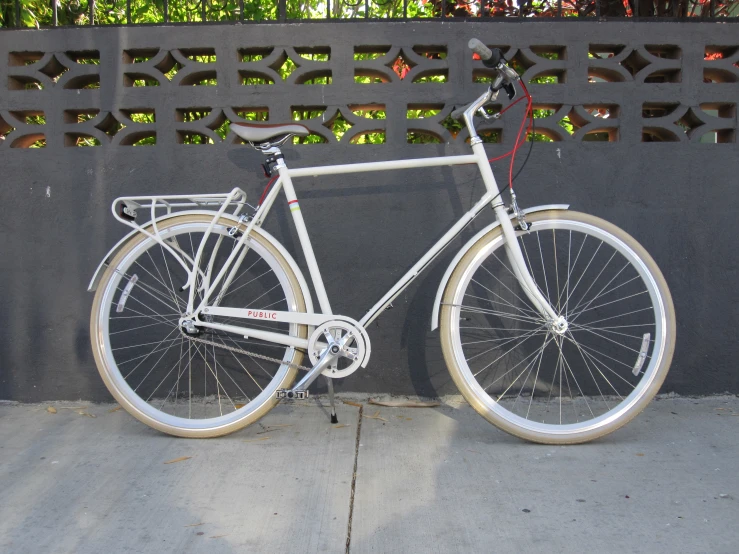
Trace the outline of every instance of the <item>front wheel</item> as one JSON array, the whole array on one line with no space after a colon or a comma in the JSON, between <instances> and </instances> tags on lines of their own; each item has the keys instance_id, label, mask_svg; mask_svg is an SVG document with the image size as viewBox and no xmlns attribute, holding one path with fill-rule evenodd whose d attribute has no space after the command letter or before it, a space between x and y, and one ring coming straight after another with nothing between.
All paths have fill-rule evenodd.
<instances>
[{"instance_id":1,"label":"front wheel","mask_svg":"<svg viewBox=\"0 0 739 554\"><path fill-rule=\"evenodd\" d=\"M614 431L635 417L657 393L669 369L675 345L675 314L670 292L659 268L642 246L624 231L594 216L568 211L547 211L529 215L530 231L516 233L531 276L556 312L567 321L567 329L558 329L537 312L516 278L505 251L505 241L500 227L492 230L476 242L454 269L443 296L440 322L441 344L446 363L459 390L478 413L503 430L530 441L553 444L583 443Z\"/></svg>"}]
</instances>

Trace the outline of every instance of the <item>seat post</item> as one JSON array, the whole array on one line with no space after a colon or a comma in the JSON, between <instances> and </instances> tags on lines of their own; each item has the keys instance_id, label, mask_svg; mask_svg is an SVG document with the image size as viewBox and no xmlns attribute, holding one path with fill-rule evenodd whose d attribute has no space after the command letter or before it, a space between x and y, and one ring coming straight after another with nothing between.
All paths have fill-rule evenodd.
<instances>
[{"instance_id":1,"label":"seat post","mask_svg":"<svg viewBox=\"0 0 739 554\"><path fill-rule=\"evenodd\" d=\"M273 157L282 156L281 150L278 146L274 146L270 143L268 143L264 146L256 146L263 154L268 155L272 155Z\"/></svg>"},{"instance_id":2,"label":"seat post","mask_svg":"<svg viewBox=\"0 0 739 554\"><path fill-rule=\"evenodd\" d=\"M267 178L271 178L275 173L276 169L281 162L284 166L284 157L278 146L260 145L254 146L263 152L267 157L262 166L264 173Z\"/></svg>"}]
</instances>

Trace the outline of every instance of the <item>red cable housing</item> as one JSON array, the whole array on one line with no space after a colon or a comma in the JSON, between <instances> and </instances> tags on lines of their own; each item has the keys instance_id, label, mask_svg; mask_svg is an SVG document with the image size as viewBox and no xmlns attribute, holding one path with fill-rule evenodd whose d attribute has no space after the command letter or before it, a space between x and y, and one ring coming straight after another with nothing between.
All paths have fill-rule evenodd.
<instances>
[{"instance_id":1,"label":"red cable housing","mask_svg":"<svg viewBox=\"0 0 739 554\"><path fill-rule=\"evenodd\" d=\"M266 196L268 191L278 176L276 175L270 179L265 188L259 200L257 207L258 209L262 204L262 203Z\"/></svg>"},{"instance_id":2,"label":"red cable housing","mask_svg":"<svg viewBox=\"0 0 739 554\"><path fill-rule=\"evenodd\" d=\"M525 96L520 98L498 113L501 115L517 104L525 99L527 100L527 105L513 148L508 152L500 156L487 160L492 163L510 156L511 158L509 166L509 188L512 189L513 169L516 153L525 142L533 124L532 98L523 81L519 81ZM531 120L522 138L522 134L526 122L530 115Z\"/></svg>"}]
</instances>

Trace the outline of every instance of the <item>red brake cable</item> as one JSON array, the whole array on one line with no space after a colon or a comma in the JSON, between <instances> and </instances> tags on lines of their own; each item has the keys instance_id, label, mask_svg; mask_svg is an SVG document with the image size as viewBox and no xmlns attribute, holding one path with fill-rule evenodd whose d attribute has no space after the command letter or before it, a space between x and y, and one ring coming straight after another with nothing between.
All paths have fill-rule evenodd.
<instances>
[{"instance_id":1,"label":"red brake cable","mask_svg":"<svg viewBox=\"0 0 739 554\"><path fill-rule=\"evenodd\" d=\"M516 153L525 142L528 135L532 127L533 121L532 99L523 81L519 81L521 87L525 95L520 98L499 112L499 116L501 115L523 100L527 100L527 105L513 148L505 154L489 159L490 163L503 159L510 156L511 160L509 166L509 188L512 188L512 175L515 158ZM530 115L531 119L525 133L522 138L522 133L526 122Z\"/></svg>"},{"instance_id":2,"label":"red brake cable","mask_svg":"<svg viewBox=\"0 0 739 554\"><path fill-rule=\"evenodd\" d=\"M509 187L512 191L513 174L513 170L516 152L526 141L527 136L533 123L533 118L532 99L523 81L519 81L526 98L528 99L526 110L519 129L514 146L511 152L511 160L509 166ZM525 134L521 136L527 120L530 115L530 122Z\"/></svg>"},{"instance_id":3,"label":"red brake cable","mask_svg":"<svg viewBox=\"0 0 739 554\"><path fill-rule=\"evenodd\" d=\"M271 186L277 178L278 176L277 174L270 179L265 188L261 196L257 205L257 209L258 208L262 205L262 203L266 196Z\"/></svg>"}]
</instances>

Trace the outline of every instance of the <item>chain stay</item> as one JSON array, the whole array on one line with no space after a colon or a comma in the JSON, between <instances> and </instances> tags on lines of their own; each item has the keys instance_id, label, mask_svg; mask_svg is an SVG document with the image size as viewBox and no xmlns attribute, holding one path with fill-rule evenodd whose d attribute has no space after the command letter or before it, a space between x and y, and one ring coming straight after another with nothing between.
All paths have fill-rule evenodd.
<instances>
[{"instance_id":1,"label":"chain stay","mask_svg":"<svg viewBox=\"0 0 739 554\"><path fill-rule=\"evenodd\" d=\"M184 332L182 328L180 328L180 334L191 341L206 344L218 348L256 358L280 364L286 364L283 360L277 358L273 358L260 354L256 353L208 340L191 336ZM312 368L293 363L286 363L289 367L303 370L308 371Z\"/></svg>"}]
</instances>

